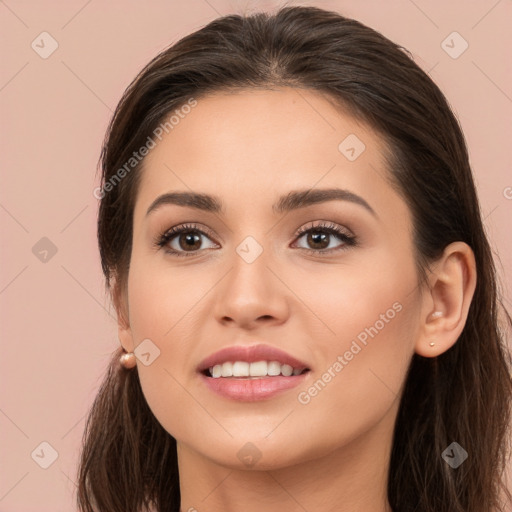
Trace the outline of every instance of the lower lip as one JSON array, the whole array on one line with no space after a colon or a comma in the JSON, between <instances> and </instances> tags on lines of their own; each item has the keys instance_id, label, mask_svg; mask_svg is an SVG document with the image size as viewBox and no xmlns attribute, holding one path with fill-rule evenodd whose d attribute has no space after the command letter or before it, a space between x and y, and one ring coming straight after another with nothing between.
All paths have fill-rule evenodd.
<instances>
[{"instance_id":1,"label":"lower lip","mask_svg":"<svg viewBox=\"0 0 512 512\"><path fill-rule=\"evenodd\" d=\"M256 378L215 378L200 374L207 387L214 392L223 397L239 401L255 401L268 399L273 397L297 386L303 382L309 372L306 372L300 375L287 377L283 376L279 376Z\"/></svg>"}]
</instances>

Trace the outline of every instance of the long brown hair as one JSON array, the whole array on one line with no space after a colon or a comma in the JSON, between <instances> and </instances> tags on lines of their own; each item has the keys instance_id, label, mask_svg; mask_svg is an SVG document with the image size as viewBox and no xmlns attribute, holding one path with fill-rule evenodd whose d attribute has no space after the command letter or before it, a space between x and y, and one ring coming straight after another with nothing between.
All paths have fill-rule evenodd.
<instances>
[{"instance_id":1,"label":"long brown hair","mask_svg":"<svg viewBox=\"0 0 512 512\"><path fill-rule=\"evenodd\" d=\"M357 21L317 7L284 7L272 14L232 15L218 18L160 53L142 70L126 90L109 125L101 154L102 188L98 222L98 240L106 287L116 302L126 284L131 252L133 212L143 160L114 182L115 175L171 112L210 93L242 88L289 86L317 91L379 132L386 143L389 181L407 202L413 217L415 255L420 279L424 279L429 265L453 241L467 242L476 258L477 284L464 330L452 348L434 359L413 355L407 376L394 431L388 479L388 500L395 512L476 512L503 511L500 492L512 499L503 482L509 451L509 430L512 398L511 359L504 332L512 326L512 320L501 301L491 249L485 233L463 133L443 94L405 49ZM145 510L150 504L160 511L179 511L180 493L175 439L155 419L144 398L136 368L128 372L119 366L120 347L114 354L87 419L78 474L78 504L81 511L125 512ZM456 440L470 455L457 469L450 468L440 454Z\"/></svg>"}]
</instances>

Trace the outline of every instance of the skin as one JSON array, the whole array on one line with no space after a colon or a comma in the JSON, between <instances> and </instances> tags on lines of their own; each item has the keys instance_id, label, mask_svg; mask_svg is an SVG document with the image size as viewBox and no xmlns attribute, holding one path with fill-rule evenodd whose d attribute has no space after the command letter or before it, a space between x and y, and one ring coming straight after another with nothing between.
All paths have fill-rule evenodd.
<instances>
[{"instance_id":1,"label":"skin","mask_svg":"<svg viewBox=\"0 0 512 512\"><path fill-rule=\"evenodd\" d=\"M413 254L411 214L406 204L385 179L387 172L382 155L383 143L374 130L336 108L318 92L285 88L270 90L243 90L235 94L217 93L204 98L147 155L134 212L131 263L126 289L115 294L121 344L130 353L147 337L161 352L150 366L137 362L143 392L156 418L177 441L183 511L289 511L388 512L386 488L393 429L407 369L413 353L435 358L454 345L463 328L476 282L473 251L461 241L450 245L429 272L428 287L419 285ZM311 370L303 385L268 400L244 403L220 397L207 389L195 371L200 360L229 345L251 345L261 342L271 344L306 362ZM292 189L343 187L366 199L378 216L374 216L360 205L345 201L330 201L276 216L270 205ZM358 245L321 256L305 251L321 247L304 236L296 238L297 229L323 220L336 224L358 237ZM211 230L215 237L200 235L202 242L190 257L176 257L153 245L152 240L171 227L190 222ZM307 404L299 402L298 395L312 386L348 350L355 339L397 303L402 307ZM159 195L173 191L193 191L218 195L225 204L225 216L175 205L165 205L146 216L146 210ZM355 161L349 161L337 147L350 134L355 134L367 147ZM249 265L235 250L249 234L262 246L263 253ZM237 454L246 454L248 441L256 447L257 462L249 467ZM344 243L331 234L327 251ZM171 247L185 252L177 235Z\"/></svg>"}]
</instances>

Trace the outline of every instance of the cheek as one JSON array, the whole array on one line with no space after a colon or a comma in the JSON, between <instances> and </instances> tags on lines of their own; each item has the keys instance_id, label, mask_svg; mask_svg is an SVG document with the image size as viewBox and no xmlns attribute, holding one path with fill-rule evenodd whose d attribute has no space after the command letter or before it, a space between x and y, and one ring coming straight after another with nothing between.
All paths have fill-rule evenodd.
<instances>
[{"instance_id":1,"label":"cheek","mask_svg":"<svg viewBox=\"0 0 512 512\"><path fill-rule=\"evenodd\" d=\"M191 434L195 426L204 423L204 410L189 392L189 380L194 371L194 364L191 355L199 328L194 321L207 290L205 283L194 285L189 272L172 272L152 264L150 260L134 257L131 264L128 285L130 327L135 347L147 343L150 362L147 366L138 359L137 367L142 390L149 407L159 422L170 434L179 439Z\"/></svg>"},{"instance_id":2,"label":"cheek","mask_svg":"<svg viewBox=\"0 0 512 512\"><path fill-rule=\"evenodd\" d=\"M297 401L298 405L293 415L298 436L305 440L318 436L311 445L310 456L327 453L335 446L345 445L380 422L385 416L390 421L395 418L403 383L412 355L417 311L408 294L396 289L390 293L389 287L367 296L365 302L351 307L351 313L337 324L338 338L332 343L323 343L320 350L325 355L324 364L317 368L313 379L298 391Z\"/></svg>"},{"instance_id":3,"label":"cheek","mask_svg":"<svg viewBox=\"0 0 512 512\"><path fill-rule=\"evenodd\" d=\"M182 338L182 334L190 333L190 321L198 311L197 307L207 292L207 283L203 283L194 277L193 271L175 270L160 263L159 258L139 258L135 256L132 260L128 283L130 324L135 344L139 343L146 338L152 339L162 350L171 343L177 354L188 346Z\"/></svg>"},{"instance_id":4,"label":"cheek","mask_svg":"<svg viewBox=\"0 0 512 512\"><path fill-rule=\"evenodd\" d=\"M368 358L382 358L386 360L404 352L408 354L413 343L417 321L418 296L415 292L416 284L415 267L406 260L395 266L383 264L384 258L379 257L367 262L360 262L360 267L355 265L312 277L305 277L301 285L298 281L294 287L315 314L315 318L321 320L323 330L321 335L312 336L311 343L317 357L326 367L333 363L337 356L346 354L347 361L364 361Z\"/></svg>"},{"instance_id":5,"label":"cheek","mask_svg":"<svg viewBox=\"0 0 512 512\"><path fill-rule=\"evenodd\" d=\"M348 411L357 411L361 414L367 406L371 410L378 403L384 403L394 399L398 395L414 349L414 341L416 309L413 305L398 294L385 295L380 299L376 296L365 302L365 307L360 309L352 308L352 313L346 321L339 325L340 334L334 343L324 344L319 349L324 354L323 364L316 368L314 385L305 390L308 396L318 402L322 401L324 407L330 408L328 404L344 403ZM315 399L321 395L323 400Z\"/></svg>"},{"instance_id":6,"label":"cheek","mask_svg":"<svg viewBox=\"0 0 512 512\"><path fill-rule=\"evenodd\" d=\"M388 409L398 397L413 353L417 330L418 313L420 304L415 288L416 278L414 265L403 261L401 266L388 266L386 272L381 272L378 265L368 266L364 278L358 273L348 273L340 278L339 286L330 285L315 304L315 310L329 327L329 331L313 340L315 359L318 363L314 373L314 379L301 389L298 400L310 414L308 422L318 420L324 423L324 430L329 428L326 415L335 414L356 426L357 421L373 422Z\"/></svg>"}]
</instances>

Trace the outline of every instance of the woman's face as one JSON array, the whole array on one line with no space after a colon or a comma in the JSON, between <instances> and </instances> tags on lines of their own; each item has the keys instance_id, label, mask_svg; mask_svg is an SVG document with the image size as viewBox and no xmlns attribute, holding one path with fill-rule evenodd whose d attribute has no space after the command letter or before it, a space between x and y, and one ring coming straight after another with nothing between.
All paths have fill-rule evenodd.
<instances>
[{"instance_id":1,"label":"woman's face","mask_svg":"<svg viewBox=\"0 0 512 512\"><path fill-rule=\"evenodd\" d=\"M133 244L127 291L129 327L120 327L121 340L126 350L135 350L142 388L150 408L163 427L177 439L180 448L225 466L271 468L288 466L355 445L371 432L389 441L406 372L415 349L422 304L413 255L411 215L405 203L384 178L383 144L375 132L339 111L317 92L285 88L276 90L247 90L234 94L217 94L198 100L196 107L181 112L147 154L135 206ZM223 206L218 212L162 201L147 212L160 196L176 192L214 196ZM232 346L242 348L239 353L221 355L213 378L200 372L210 355ZM303 374L287 376L286 357L275 353L242 351L257 344L280 350L296 360L291 367ZM324 189L342 189L338 199L311 201ZM190 230L156 244L167 230L184 225ZM310 192L303 202L282 200L298 192ZM247 368L254 378L242 377ZM269 377L269 371L286 374Z\"/></svg>"}]
</instances>

